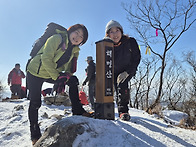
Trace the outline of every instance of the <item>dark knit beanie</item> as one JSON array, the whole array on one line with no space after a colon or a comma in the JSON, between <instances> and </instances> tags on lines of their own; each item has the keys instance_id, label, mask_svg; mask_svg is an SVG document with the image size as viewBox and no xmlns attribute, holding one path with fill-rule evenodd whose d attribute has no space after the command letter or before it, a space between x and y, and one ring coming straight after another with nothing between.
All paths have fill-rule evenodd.
<instances>
[{"instance_id":1,"label":"dark knit beanie","mask_svg":"<svg viewBox=\"0 0 196 147\"><path fill-rule=\"evenodd\" d=\"M105 29L105 33L108 34L108 31L113 27L117 27L121 29L123 35L123 29L121 25L120 26L120 22L119 24L118 22L114 20L110 20L107 24Z\"/></svg>"}]
</instances>

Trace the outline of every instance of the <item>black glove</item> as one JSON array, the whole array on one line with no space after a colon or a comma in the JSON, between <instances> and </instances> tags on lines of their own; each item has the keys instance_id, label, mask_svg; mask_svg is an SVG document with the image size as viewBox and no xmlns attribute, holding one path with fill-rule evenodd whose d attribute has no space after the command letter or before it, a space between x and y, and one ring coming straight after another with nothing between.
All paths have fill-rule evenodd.
<instances>
[{"instance_id":1,"label":"black glove","mask_svg":"<svg viewBox=\"0 0 196 147\"><path fill-rule=\"evenodd\" d=\"M66 83L70 78L70 74L68 73L60 73L60 74L56 81L57 83L57 90L56 88L57 93L61 93L64 92Z\"/></svg>"},{"instance_id":2,"label":"black glove","mask_svg":"<svg viewBox=\"0 0 196 147\"><path fill-rule=\"evenodd\" d=\"M60 74L56 81L58 83L67 82L70 78L70 74L68 73L60 73Z\"/></svg>"},{"instance_id":3,"label":"black glove","mask_svg":"<svg viewBox=\"0 0 196 147\"><path fill-rule=\"evenodd\" d=\"M82 85L82 86L86 85L86 84L85 80Z\"/></svg>"}]
</instances>

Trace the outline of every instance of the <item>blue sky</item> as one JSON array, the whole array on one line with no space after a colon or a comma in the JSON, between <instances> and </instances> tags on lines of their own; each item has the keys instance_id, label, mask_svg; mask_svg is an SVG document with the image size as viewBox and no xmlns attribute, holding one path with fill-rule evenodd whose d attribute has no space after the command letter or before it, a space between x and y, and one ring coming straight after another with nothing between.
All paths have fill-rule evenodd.
<instances>
[{"instance_id":1,"label":"blue sky","mask_svg":"<svg viewBox=\"0 0 196 147\"><path fill-rule=\"evenodd\" d=\"M128 34L133 37L136 32L129 27L129 23L126 17L127 14L121 5L122 2L129 4L132 0L68 0L34 0L30 1L24 0L0 0L0 52L0 79L3 83L7 84L7 75L14 66L16 62L21 64L21 69L25 72L25 66L27 61L30 57L29 54L31 50L33 42L42 35L46 27L49 22L55 22L61 24L67 28L72 25L78 23L84 24L87 28L89 32L89 37L87 43L82 46L81 49L78 62L78 70L76 73L81 82L85 79L85 74L84 70L87 65L85 61L86 57L90 55L94 58L96 57L96 49L95 42L102 39L105 34L105 27L108 21L112 19L117 20L123 27L125 34ZM194 50L196 44L195 39L196 29L195 25L189 32L185 33L182 37L177 43L173 51L177 53L181 53L185 49L190 49ZM146 50L141 48L141 52L144 53ZM24 86L24 79L23 84Z\"/></svg>"}]
</instances>

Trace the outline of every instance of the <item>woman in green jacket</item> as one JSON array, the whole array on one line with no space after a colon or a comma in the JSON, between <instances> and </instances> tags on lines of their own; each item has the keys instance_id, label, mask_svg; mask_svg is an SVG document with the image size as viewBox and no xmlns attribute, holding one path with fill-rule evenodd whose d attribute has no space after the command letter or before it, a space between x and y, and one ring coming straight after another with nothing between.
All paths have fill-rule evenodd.
<instances>
[{"instance_id":1,"label":"woman in green jacket","mask_svg":"<svg viewBox=\"0 0 196 147\"><path fill-rule=\"evenodd\" d=\"M46 82L54 83L58 85L63 85L67 84L69 87L69 96L71 100L72 104L72 109L73 115L81 115L85 116L90 117L90 114L85 111L82 106L79 100L78 89L78 85L79 83L77 77L72 75L76 70L76 64L80 48L78 47L82 45L88 40L88 32L85 26L81 24L76 24L67 29L67 31L56 30L60 32L48 38L46 42L42 47L35 57L30 61L27 67L27 81L29 92L30 103L28 112L30 124L30 128L32 144L35 144L37 140L41 137L40 129L38 123L38 110L41 106L41 91L43 83Z\"/></svg>"}]
</instances>

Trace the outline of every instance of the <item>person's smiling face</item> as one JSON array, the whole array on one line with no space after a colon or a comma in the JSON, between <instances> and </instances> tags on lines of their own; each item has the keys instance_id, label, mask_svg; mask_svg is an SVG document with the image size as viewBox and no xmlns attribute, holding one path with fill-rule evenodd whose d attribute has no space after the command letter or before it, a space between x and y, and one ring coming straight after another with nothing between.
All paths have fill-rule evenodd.
<instances>
[{"instance_id":1,"label":"person's smiling face","mask_svg":"<svg viewBox=\"0 0 196 147\"><path fill-rule=\"evenodd\" d=\"M78 29L70 33L69 38L73 46L74 45L79 45L83 40L83 32L81 28L79 29Z\"/></svg>"},{"instance_id":2,"label":"person's smiling face","mask_svg":"<svg viewBox=\"0 0 196 147\"><path fill-rule=\"evenodd\" d=\"M122 36L122 34L121 30L117 27L113 27L109 30L108 34L111 39L116 43L118 43L120 40Z\"/></svg>"}]
</instances>

